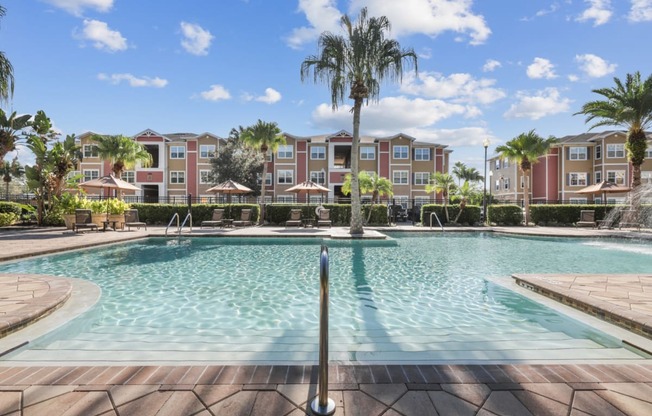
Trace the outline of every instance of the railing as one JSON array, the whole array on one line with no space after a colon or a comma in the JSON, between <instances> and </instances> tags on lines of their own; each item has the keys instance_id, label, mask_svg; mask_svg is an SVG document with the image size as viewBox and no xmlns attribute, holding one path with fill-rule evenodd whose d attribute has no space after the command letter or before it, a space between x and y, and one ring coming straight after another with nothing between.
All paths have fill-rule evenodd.
<instances>
[{"instance_id":1,"label":"railing","mask_svg":"<svg viewBox=\"0 0 652 416\"><path fill-rule=\"evenodd\" d=\"M188 221L190 232L192 232L192 214L190 213L188 213L178 230L179 235L181 232L181 230L186 224Z\"/></svg>"},{"instance_id":2,"label":"railing","mask_svg":"<svg viewBox=\"0 0 652 416\"><path fill-rule=\"evenodd\" d=\"M433 215L435 217L440 227L442 232L444 231L444 228L437 215L436 212L431 212L430 215L430 229L432 229L432 224L433 224L432 219Z\"/></svg>"},{"instance_id":3,"label":"railing","mask_svg":"<svg viewBox=\"0 0 652 416\"><path fill-rule=\"evenodd\" d=\"M168 224L165 230L165 236L167 236L168 232L168 230L172 224L175 219L176 219L176 226L178 231L180 229L179 224L180 220L179 215L178 213L175 213Z\"/></svg>"},{"instance_id":4,"label":"railing","mask_svg":"<svg viewBox=\"0 0 652 416\"><path fill-rule=\"evenodd\" d=\"M318 395L311 403L311 408L313 413L320 416L333 414L335 410L335 404L333 400L328 397L328 316L329 294L329 267L328 248L322 244L320 258L320 311L319 356Z\"/></svg>"},{"instance_id":5,"label":"railing","mask_svg":"<svg viewBox=\"0 0 652 416\"><path fill-rule=\"evenodd\" d=\"M180 217L178 213L175 213L168 224L165 230L165 236L169 235L168 234L168 230L173 223L176 218L176 233L180 236L182 228L186 225L187 221L188 222L190 230L191 233L192 231L192 214L190 213L187 214L183 222L180 225Z\"/></svg>"}]
</instances>

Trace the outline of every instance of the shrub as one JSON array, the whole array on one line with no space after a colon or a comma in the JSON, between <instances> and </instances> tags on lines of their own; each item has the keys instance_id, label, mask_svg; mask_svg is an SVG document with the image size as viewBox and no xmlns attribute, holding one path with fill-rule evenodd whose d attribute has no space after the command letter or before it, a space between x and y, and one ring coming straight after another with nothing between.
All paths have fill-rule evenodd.
<instances>
[{"instance_id":1,"label":"shrub","mask_svg":"<svg viewBox=\"0 0 652 416\"><path fill-rule=\"evenodd\" d=\"M489 224L494 223L498 225L521 225L523 221L523 213L522 208L518 205L489 205L487 215Z\"/></svg>"},{"instance_id":2,"label":"shrub","mask_svg":"<svg viewBox=\"0 0 652 416\"><path fill-rule=\"evenodd\" d=\"M134 203L130 207L138 210L140 220L149 224L167 225L176 212L179 216L182 222L186 216L188 211L187 205L171 204L156 204ZM242 209L252 209L252 222L256 222L259 217L260 211L258 204L197 204L192 206L192 214L193 224L198 224L202 221L211 219L213 209L225 209L224 218L240 219Z\"/></svg>"},{"instance_id":3,"label":"shrub","mask_svg":"<svg viewBox=\"0 0 652 416\"><path fill-rule=\"evenodd\" d=\"M0 213L12 213L17 215L18 217L21 214L23 207L22 205L14 202L0 202Z\"/></svg>"},{"instance_id":4,"label":"shrub","mask_svg":"<svg viewBox=\"0 0 652 416\"><path fill-rule=\"evenodd\" d=\"M13 224L18 220L19 216L19 215L13 212L0 212L0 227L3 227L8 226Z\"/></svg>"},{"instance_id":5,"label":"shrub","mask_svg":"<svg viewBox=\"0 0 652 416\"><path fill-rule=\"evenodd\" d=\"M549 205L530 205L531 221L538 225L571 225L580 220L580 210L595 210L595 221L603 219L610 210L614 208L614 205L594 204L562 205L553 204Z\"/></svg>"},{"instance_id":6,"label":"shrub","mask_svg":"<svg viewBox=\"0 0 652 416\"><path fill-rule=\"evenodd\" d=\"M436 204L426 204L421 207L421 223L425 226L431 226L430 221L431 213L435 212L439 220L442 224L452 224L459 211L459 205L453 204L448 205L449 218L449 222L447 223L444 205ZM467 205L462 212L458 220L458 224L469 225L477 224L481 222L481 207L473 205ZM432 226L439 225L435 223Z\"/></svg>"}]
</instances>

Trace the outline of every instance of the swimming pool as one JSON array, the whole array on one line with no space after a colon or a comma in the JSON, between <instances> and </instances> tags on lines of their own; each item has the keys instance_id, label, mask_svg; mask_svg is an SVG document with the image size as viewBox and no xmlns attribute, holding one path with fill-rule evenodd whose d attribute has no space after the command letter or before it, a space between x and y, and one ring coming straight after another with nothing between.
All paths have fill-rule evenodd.
<instances>
[{"instance_id":1,"label":"swimming pool","mask_svg":"<svg viewBox=\"0 0 652 416\"><path fill-rule=\"evenodd\" d=\"M620 341L484 279L490 277L508 279L512 273L625 273L648 272L652 269L652 249L649 245L623 241L509 237L489 234L452 233L429 235L396 232L389 241L339 241L289 238L221 238L151 239L120 245L24 260L0 265L0 272L51 274L91 280L102 288L102 298L95 308L73 323L31 344L30 348L2 358L14 362L196 362L301 363L317 361L319 246L324 242L330 249L330 359L339 362L483 362L507 360L640 359L634 352L623 347Z\"/></svg>"}]
</instances>

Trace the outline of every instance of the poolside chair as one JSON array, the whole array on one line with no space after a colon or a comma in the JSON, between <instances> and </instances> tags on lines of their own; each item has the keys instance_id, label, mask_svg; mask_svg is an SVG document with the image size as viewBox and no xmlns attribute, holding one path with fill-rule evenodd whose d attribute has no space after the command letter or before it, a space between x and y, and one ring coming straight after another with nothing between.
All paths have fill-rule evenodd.
<instances>
[{"instance_id":1,"label":"poolside chair","mask_svg":"<svg viewBox=\"0 0 652 416\"><path fill-rule=\"evenodd\" d=\"M332 222L330 219L330 211L331 210L323 208L319 210L317 225L317 227L324 226L332 227Z\"/></svg>"},{"instance_id":2,"label":"poolside chair","mask_svg":"<svg viewBox=\"0 0 652 416\"><path fill-rule=\"evenodd\" d=\"M202 229L205 226L215 227L216 226L223 226L224 224L224 209L214 209L213 211L211 220L202 221L201 226Z\"/></svg>"},{"instance_id":3,"label":"poolside chair","mask_svg":"<svg viewBox=\"0 0 652 416\"><path fill-rule=\"evenodd\" d=\"M291 209L290 212L290 216L289 220L286 221L285 226L287 227L294 226L299 227L301 224L301 219L302 213L301 209Z\"/></svg>"},{"instance_id":4,"label":"poolside chair","mask_svg":"<svg viewBox=\"0 0 652 416\"><path fill-rule=\"evenodd\" d=\"M576 221L576 226L581 227L586 227L584 226L592 227L596 227L595 216L595 211L593 210L581 210L580 213L580 219L577 223Z\"/></svg>"},{"instance_id":5,"label":"poolside chair","mask_svg":"<svg viewBox=\"0 0 652 416\"><path fill-rule=\"evenodd\" d=\"M135 227L138 229L143 226L147 231L147 227L145 222L139 222L138 209L130 209L125 211L125 221L124 226L126 226L130 232L130 227Z\"/></svg>"},{"instance_id":6,"label":"poolside chair","mask_svg":"<svg viewBox=\"0 0 652 416\"><path fill-rule=\"evenodd\" d=\"M251 216L251 209L242 209L241 214L240 220L234 220L233 223L234 226L250 226L252 225Z\"/></svg>"},{"instance_id":7,"label":"poolside chair","mask_svg":"<svg viewBox=\"0 0 652 416\"><path fill-rule=\"evenodd\" d=\"M619 230L623 228L623 227L628 228L636 228L639 232L642 225L639 219L638 212L635 210L622 210L620 218L618 225Z\"/></svg>"},{"instance_id":8,"label":"poolside chair","mask_svg":"<svg viewBox=\"0 0 652 416\"><path fill-rule=\"evenodd\" d=\"M92 211L88 209L75 209L75 222L72 227L73 232L81 232L81 230L88 229L98 231L98 225L92 222Z\"/></svg>"}]
</instances>

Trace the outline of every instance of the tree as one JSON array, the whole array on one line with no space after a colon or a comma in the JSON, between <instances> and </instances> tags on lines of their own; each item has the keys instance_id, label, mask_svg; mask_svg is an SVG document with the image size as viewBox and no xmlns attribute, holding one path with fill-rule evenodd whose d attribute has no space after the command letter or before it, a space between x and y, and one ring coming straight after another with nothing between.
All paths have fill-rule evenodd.
<instances>
[{"instance_id":1,"label":"tree","mask_svg":"<svg viewBox=\"0 0 652 416\"><path fill-rule=\"evenodd\" d=\"M13 96L14 88L14 82L13 67L11 63L4 53L5 52L0 51L0 102L6 102ZM6 13L6 9L0 5L0 18L4 17ZM4 156L0 159L3 160Z\"/></svg>"},{"instance_id":2,"label":"tree","mask_svg":"<svg viewBox=\"0 0 652 416\"><path fill-rule=\"evenodd\" d=\"M643 82L639 72L632 74L627 74L624 86L619 78L614 77L615 87L609 88L594 89L593 92L606 98L606 100L598 100L589 102L583 105L581 110L574 115L581 114L588 116L584 122L588 123L595 119L599 120L589 128L591 129L600 126L619 126L627 128L627 138L625 146L627 151L627 157L632 166L632 188L638 187L641 183L641 165L644 160L647 147L647 140L645 130L652 124L652 74Z\"/></svg>"},{"instance_id":3,"label":"tree","mask_svg":"<svg viewBox=\"0 0 652 416\"><path fill-rule=\"evenodd\" d=\"M468 202L477 192L468 180L465 180L464 184L458 187L455 191L455 196L459 198L460 202L459 203L459 210L457 215L453 222L457 223L460 217Z\"/></svg>"},{"instance_id":4,"label":"tree","mask_svg":"<svg viewBox=\"0 0 652 416\"><path fill-rule=\"evenodd\" d=\"M369 173L365 171L359 172L359 187L361 195L371 193L371 204L366 222L368 224L371 218L374 203L380 202L380 198L384 196L393 196L393 184L388 178L381 177L375 172ZM347 174L341 190L343 194L348 195L351 193L351 174Z\"/></svg>"},{"instance_id":5,"label":"tree","mask_svg":"<svg viewBox=\"0 0 652 416\"><path fill-rule=\"evenodd\" d=\"M245 145L259 151L263 156L263 166L261 183L260 188L261 212L260 219L260 225L264 224L265 216L265 193L266 189L265 182L268 167L267 158L269 151L274 152L278 149L279 145L286 143L285 137L281 134L281 131L276 122L264 122L259 119L255 125L245 128L240 137Z\"/></svg>"},{"instance_id":6,"label":"tree","mask_svg":"<svg viewBox=\"0 0 652 416\"><path fill-rule=\"evenodd\" d=\"M7 161L3 161L0 167L0 176L1 174L4 182L5 182L6 200L9 200L9 187L11 182L13 178L19 178L23 176L25 172L23 167L18 161L15 157L12 162Z\"/></svg>"},{"instance_id":7,"label":"tree","mask_svg":"<svg viewBox=\"0 0 652 416\"><path fill-rule=\"evenodd\" d=\"M523 196L525 215L525 226L529 225L529 205L530 193L529 189L530 173L532 164L538 162L538 158L546 154L552 144L556 143L557 140L553 137L545 139L536 134L534 129L526 133L522 133L505 144L497 147L496 151L501 159L505 159L518 164L521 171L524 177L524 192Z\"/></svg>"},{"instance_id":8,"label":"tree","mask_svg":"<svg viewBox=\"0 0 652 416\"><path fill-rule=\"evenodd\" d=\"M453 177L449 173L435 172L431 175L430 180L425 189L427 193L441 193L444 201L443 201L446 218L446 222L450 222L448 207L448 202L449 196L451 192L451 188L455 186Z\"/></svg>"},{"instance_id":9,"label":"tree","mask_svg":"<svg viewBox=\"0 0 652 416\"><path fill-rule=\"evenodd\" d=\"M145 167L150 166L152 162L152 157L142 144L136 142L130 138L122 135L118 135L106 136L96 135L92 138L97 144L99 157L103 160L108 160L111 164L112 174L117 178L121 178L122 174L125 170L131 169L139 162Z\"/></svg>"},{"instance_id":10,"label":"tree","mask_svg":"<svg viewBox=\"0 0 652 416\"><path fill-rule=\"evenodd\" d=\"M16 145L23 136L22 130L31 126L31 115L25 115L17 116L15 111L8 118L4 111L0 108L0 161L3 161L7 153L16 150Z\"/></svg>"},{"instance_id":11,"label":"tree","mask_svg":"<svg viewBox=\"0 0 652 416\"><path fill-rule=\"evenodd\" d=\"M351 150L351 222L350 233L355 235L364 234L359 187L359 161L358 154L360 130L361 105L371 99L378 102L381 82L388 79L392 81L401 80L403 72L403 61L414 64L415 74L417 70L417 56L412 49L402 49L396 40L385 38L391 27L389 20L385 16L377 17L368 17L366 8L362 8L357 23L353 24L347 15L342 16L341 24L346 33L346 37L325 32L320 35L318 42L320 53L306 58L301 65L301 77L302 81L311 75L314 82L323 82L329 85L333 112L343 102L346 94L353 100L353 134Z\"/></svg>"},{"instance_id":12,"label":"tree","mask_svg":"<svg viewBox=\"0 0 652 416\"><path fill-rule=\"evenodd\" d=\"M259 192L258 180L262 174L264 162L264 158L261 151L245 146L239 135L245 131L241 126L239 129L232 129L225 145L220 150L216 157L211 160L212 168L212 180L216 183L220 183L229 180L233 180L254 190L254 195L257 196Z\"/></svg>"},{"instance_id":13,"label":"tree","mask_svg":"<svg viewBox=\"0 0 652 416\"><path fill-rule=\"evenodd\" d=\"M76 143L75 135L69 135L62 141L57 141L48 152L47 158L51 169L50 176L50 195L59 198L66 187L69 173L76 169L83 156L81 146Z\"/></svg>"},{"instance_id":14,"label":"tree","mask_svg":"<svg viewBox=\"0 0 652 416\"><path fill-rule=\"evenodd\" d=\"M458 186L462 184L463 181L476 182L483 181L484 178L477 169L473 167L469 167L461 161L455 163L453 170L453 174L457 177L458 181Z\"/></svg>"}]
</instances>

